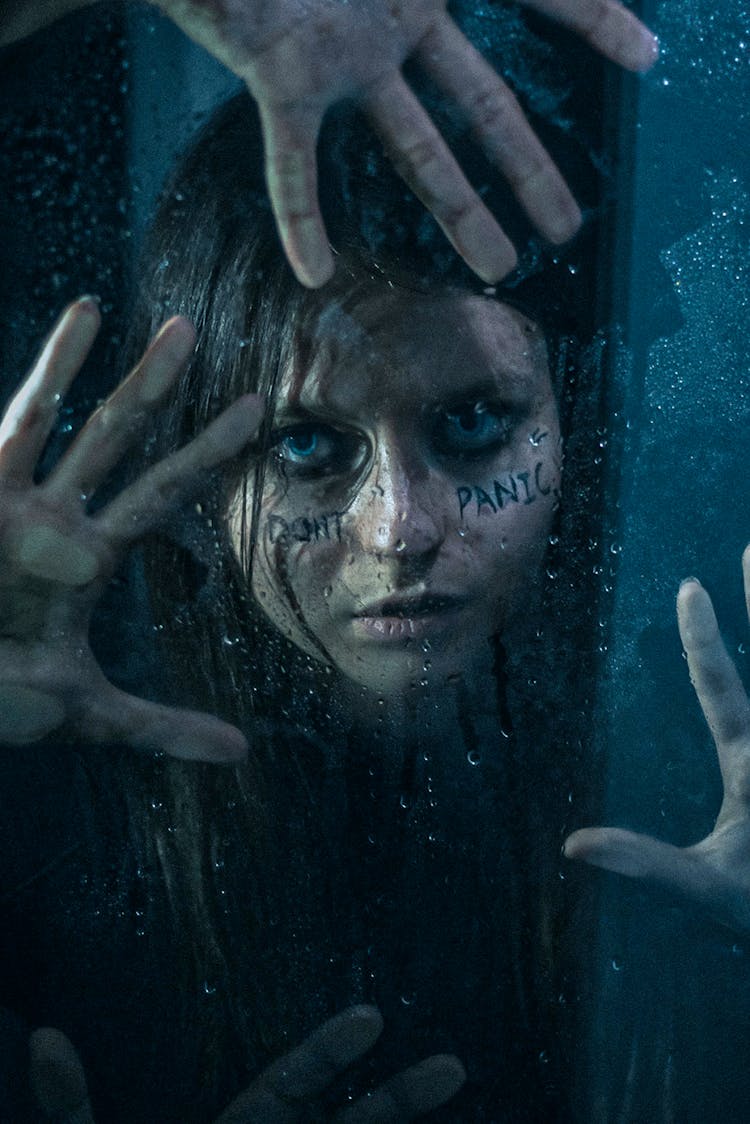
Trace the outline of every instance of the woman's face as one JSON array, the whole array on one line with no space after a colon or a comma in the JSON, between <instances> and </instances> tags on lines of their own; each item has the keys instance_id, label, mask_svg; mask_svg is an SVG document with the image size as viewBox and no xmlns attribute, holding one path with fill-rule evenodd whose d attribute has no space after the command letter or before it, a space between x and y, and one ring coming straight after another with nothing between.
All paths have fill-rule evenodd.
<instances>
[{"instance_id":1,"label":"woman's face","mask_svg":"<svg viewBox=\"0 0 750 1124\"><path fill-rule=\"evenodd\" d=\"M559 495L561 456L558 416L541 332L517 311L488 299L461 294L436 298L397 292L366 299L351 312L335 311L322 316L309 368L287 371L281 383L271 450L261 502L261 520L252 578L253 594L271 621L305 652L332 664L351 679L383 694L403 690L417 680L459 677L471 670L489 638L522 610L535 583ZM231 509L232 534L239 554L241 491Z\"/></svg>"}]
</instances>

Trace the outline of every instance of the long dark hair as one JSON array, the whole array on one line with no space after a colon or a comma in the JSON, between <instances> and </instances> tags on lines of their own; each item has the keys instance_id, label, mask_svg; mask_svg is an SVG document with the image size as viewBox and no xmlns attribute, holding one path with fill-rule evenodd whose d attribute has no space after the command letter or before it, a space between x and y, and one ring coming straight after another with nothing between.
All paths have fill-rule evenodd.
<instances>
[{"instance_id":1,"label":"long dark hair","mask_svg":"<svg viewBox=\"0 0 750 1124\"><path fill-rule=\"evenodd\" d=\"M323 877L311 892L303 856L327 853L316 788L327 741L357 742L356 724L326 685L336 673L312 660L270 626L251 595L247 575L230 544L226 524L227 500L253 468L256 506L280 372L304 360L320 313L381 286L429 292L484 291L435 232L413 216L403 190L371 147L357 144L359 171L339 158L340 139L361 129L355 114L346 110L332 129L320 175L327 226L337 257L336 279L320 293L307 292L295 281L279 245L262 178L256 114L244 94L223 107L187 154L164 192L139 277L129 356L136 357L150 334L171 314L189 316L199 332L196 353L158 422L146 456L152 460L185 443L240 394L257 390L270 402L255 459L238 458L203 486L190 516L148 542L144 555L157 628L169 641L175 700L199 705L243 727L252 742L249 763L235 770L175 762L122 761L132 828L156 885L153 900L168 900L181 951L185 1024L198 1026L196 1066L216 1088L245 1081L261 1061L281 1050L312 1016L289 1003L263 961L278 908L274 885L289 882L289 848L299 845L303 858L294 861L300 900L310 892L309 907L300 906L296 927L326 944L312 914L320 907L322 917L340 892ZM545 329L564 429L581 448L566 464L566 499L550 542L536 634L525 652L506 653L500 636L494 639L496 692L509 746L498 783L506 819L521 826L503 906L518 922L506 928L506 945L515 969L516 1006L535 1027L558 1017L552 996L560 970L558 851L574 770L585 752L580 729L591 681L595 581L584 581L575 566L583 539L596 537L596 469L574 475L572 466L586 464L596 426L590 417L602 351L594 345L587 360L563 333L539 274L496 295L529 315ZM246 563L251 565L258 509L245 527ZM227 852L236 862L236 883L225 873ZM205 988L224 1000L206 1011ZM528 931L536 933L533 956L525 946ZM555 734L550 738L548 714L556 710ZM467 714L465 737L478 740ZM334 883L336 857L327 864Z\"/></svg>"}]
</instances>

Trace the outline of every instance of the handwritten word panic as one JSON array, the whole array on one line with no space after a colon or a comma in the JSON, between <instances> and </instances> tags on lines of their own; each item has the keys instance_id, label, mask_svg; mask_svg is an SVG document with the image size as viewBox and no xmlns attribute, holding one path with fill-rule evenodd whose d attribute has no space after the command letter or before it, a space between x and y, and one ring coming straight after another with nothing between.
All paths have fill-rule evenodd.
<instances>
[{"instance_id":1,"label":"handwritten word panic","mask_svg":"<svg viewBox=\"0 0 750 1124\"><path fill-rule=\"evenodd\" d=\"M295 542L306 543L324 541L341 541L341 512L335 512L313 517L301 516L289 521L279 515L271 514L268 518L267 524L269 540L272 544L279 543L285 546Z\"/></svg>"},{"instance_id":2,"label":"handwritten word panic","mask_svg":"<svg viewBox=\"0 0 750 1124\"><path fill-rule=\"evenodd\" d=\"M501 510L509 504L530 504L536 500L538 496L548 496L552 491L552 484L544 482L544 462L539 460L532 471L511 472L504 480L494 480L491 487L485 488L475 485L464 485L457 488L460 517L468 507L479 515L484 508L493 513Z\"/></svg>"}]
</instances>

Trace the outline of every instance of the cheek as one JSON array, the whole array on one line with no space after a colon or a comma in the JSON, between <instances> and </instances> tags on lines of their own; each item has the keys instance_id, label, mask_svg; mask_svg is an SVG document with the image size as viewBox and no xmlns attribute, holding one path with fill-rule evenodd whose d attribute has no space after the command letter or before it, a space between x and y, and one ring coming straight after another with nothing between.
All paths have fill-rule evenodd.
<instances>
[{"instance_id":1,"label":"cheek","mask_svg":"<svg viewBox=\"0 0 750 1124\"><path fill-rule=\"evenodd\" d=\"M537 580L560 496L560 468L553 457L535 456L515 468L482 475L478 480L467 481L456 488L456 533L462 541L465 565L485 587L487 600L499 600L508 612L515 610L519 590L533 585Z\"/></svg>"}]
</instances>

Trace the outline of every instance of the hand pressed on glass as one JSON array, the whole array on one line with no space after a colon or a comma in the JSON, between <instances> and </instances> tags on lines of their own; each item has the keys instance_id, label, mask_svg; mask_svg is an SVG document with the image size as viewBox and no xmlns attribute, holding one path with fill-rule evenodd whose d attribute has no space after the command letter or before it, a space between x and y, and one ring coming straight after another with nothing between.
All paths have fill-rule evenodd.
<instances>
[{"instance_id":1,"label":"hand pressed on glass","mask_svg":"<svg viewBox=\"0 0 750 1124\"><path fill-rule=\"evenodd\" d=\"M278 0L271 6L242 0L219 4L212 0L160 0L159 6L190 36L242 78L258 103L264 133L266 170L270 196L284 249L300 281L313 287L323 284L333 272L333 260L318 206L316 143L322 119L328 107L345 97L356 98L383 139L401 175L434 215L451 242L473 270L491 284L512 270L517 259L513 246L471 186L432 121L401 74L401 66L410 56L457 104L473 128L479 143L504 175L524 210L543 236L560 244L577 231L581 214L562 177L528 123L513 93L447 15L445 0L404 0L400 3L361 0L356 4ZM657 58L656 39L618 0L523 0L524 5L568 26L596 50L628 70L647 70Z\"/></svg>"},{"instance_id":2,"label":"hand pressed on glass","mask_svg":"<svg viewBox=\"0 0 750 1124\"><path fill-rule=\"evenodd\" d=\"M677 600L679 629L693 684L716 745L723 784L723 801L714 828L708 836L693 846L680 848L648 836L614 828L592 828L575 831L563 846L565 855L624 875L656 883L706 908L717 920L742 929L750 929L750 703L735 666L722 640L709 595L696 579L689 579L682 583ZM746 600L750 612L750 546L742 556Z\"/></svg>"},{"instance_id":3,"label":"hand pressed on glass","mask_svg":"<svg viewBox=\"0 0 750 1124\"><path fill-rule=\"evenodd\" d=\"M0 737L5 744L27 745L59 729L86 741L118 741L179 756L211 760L236 760L246 749L240 733L214 718L161 706L125 694L106 680L88 645L90 616L125 549L153 527L202 471L209 470L241 449L255 432L262 412L257 396L247 396L223 412L200 436L147 472L94 515L87 514L86 503L141 432L194 348L194 331L187 321L178 317L165 324L129 377L94 414L66 455L41 484L34 484L33 474L63 396L82 365L98 331L99 315L95 302L85 298L69 307L53 330L32 371L9 406L0 425L0 559Z\"/></svg>"},{"instance_id":4,"label":"hand pressed on glass","mask_svg":"<svg viewBox=\"0 0 750 1124\"><path fill-rule=\"evenodd\" d=\"M215 1124L285 1124L308 1120L315 1103L339 1075L373 1047L383 1028L383 1019L374 1007L352 1007L324 1023L299 1046L272 1064L221 1113ZM466 1079L462 1064L452 1055L433 1055L392 1077L372 1092L334 1113L331 1124L401 1124L438 1108L454 1095ZM43 1028L31 1035L31 1085L40 1106L60 1124L94 1124L83 1067L70 1041L58 1030Z\"/></svg>"}]
</instances>

